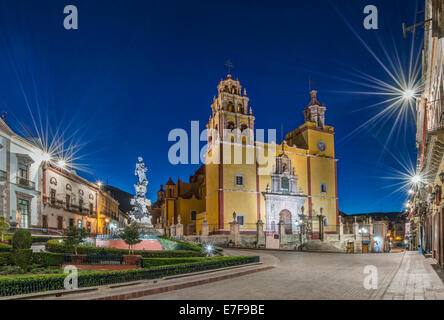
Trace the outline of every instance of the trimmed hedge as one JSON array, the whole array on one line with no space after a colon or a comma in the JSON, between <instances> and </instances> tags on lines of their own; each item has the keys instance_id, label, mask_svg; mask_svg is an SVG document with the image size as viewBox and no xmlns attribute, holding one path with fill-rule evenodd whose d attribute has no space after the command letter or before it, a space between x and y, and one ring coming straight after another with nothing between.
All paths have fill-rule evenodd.
<instances>
[{"instance_id":1,"label":"trimmed hedge","mask_svg":"<svg viewBox=\"0 0 444 320\"><path fill-rule=\"evenodd\" d=\"M8 252L0 252L0 266L7 265L12 265L12 261L11 254Z\"/></svg>"},{"instance_id":2,"label":"trimmed hedge","mask_svg":"<svg viewBox=\"0 0 444 320\"><path fill-rule=\"evenodd\" d=\"M63 254L46 252L33 252L31 263L40 265L45 266L61 266L63 263ZM0 265L14 265L11 254L10 252L0 252Z\"/></svg>"},{"instance_id":3,"label":"trimmed hedge","mask_svg":"<svg viewBox=\"0 0 444 320\"><path fill-rule=\"evenodd\" d=\"M58 253L44 252L37 252L33 253L32 261L33 263L45 266L61 266L63 263L63 254Z\"/></svg>"},{"instance_id":4,"label":"trimmed hedge","mask_svg":"<svg viewBox=\"0 0 444 320\"><path fill-rule=\"evenodd\" d=\"M181 264L173 266L147 268L135 270L115 271L103 271L82 273L78 274L78 288L113 284L132 281L156 279L174 275L195 272L251 263L260 261L258 256L252 257L232 257L232 259L228 259L195 263ZM67 275L61 274L55 274L51 275L41 275L17 277L0 277L0 296L9 296L37 292L64 289L64 280Z\"/></svg>"},{"instance_id":5,"label":"trimmed hedge","mask_svg":"<svg viewBox=\"0 0 444 320\"><path fill-rule=\"evenodd\" d=\"M12 246L1 243L0 244L0 252L7 252L11 251L12 247Z\"/></svg>"},{"instance_id":6,"label":"trimmed hedge","mask_svg":"<svg viewBox=\"0 0 444 320\"><path fill-rule=\"evenodd\" d=\"M36 235L38 236L33 236L31 237L33 245L35 243L45 243L50 240L52 240L56 238L58 239L60 238L61 240L61 237L55 237ZM8 243L11 245L13 235L8 235L10 234L6 235L5 234L4 240L9 242Z\"/></svg>"},{"instance_id":7,"label":"trimmed hedge","mask_svg":"<svg viewBox=\"0 0 444 320\"><path fill-rule=\"evenodd\" d=\"M160 266L173 265L187 263L203 262L210 261L214 261L229 260L238 257L190 257L186 258L144 258L142 259L143 265L144 268L151 267Z\"/></svg>"},{"instance_id":8,"label":"trimmed hedge","mask_svg":"<svg viewBox=\"0 0 444 320\"><path fill-rule=\"evenodd\" d=\"M147 258L163 258L186 257L197 257L204 256L204 253L201 251L187 250L157 250L159 251L151 250L133 250L133 255L140 255ZM91 254L98 253L104 249L107 253L112 253L129 254L129 250L125 249L111 248L96 247L83 245L80 245L77 249L78 254ZM70 251L65 245L64 243L61 243L56 240L51 240L47 242L47 250L51 252L58 253L69 253Z\"/></svg>"}]
</instances>

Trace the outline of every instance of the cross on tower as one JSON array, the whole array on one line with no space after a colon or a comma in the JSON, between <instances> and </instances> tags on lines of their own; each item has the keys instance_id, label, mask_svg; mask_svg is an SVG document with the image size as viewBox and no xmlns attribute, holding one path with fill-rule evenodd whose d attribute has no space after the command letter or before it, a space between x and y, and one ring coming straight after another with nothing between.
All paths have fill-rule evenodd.
<instances>
[{"instance_id":1,"label":"cross on tower","mask_svg":"<svg viewBox=\"0 0 444 320\"><path fill-rule=\"evenodd\" d=\"M226 66L228 70L228 74L230 74L231 70L231 68L235 68L234 67L231 61L232 60L227 60L226 64L225 62L225 66Z\"/></svg>"}]
</instances>

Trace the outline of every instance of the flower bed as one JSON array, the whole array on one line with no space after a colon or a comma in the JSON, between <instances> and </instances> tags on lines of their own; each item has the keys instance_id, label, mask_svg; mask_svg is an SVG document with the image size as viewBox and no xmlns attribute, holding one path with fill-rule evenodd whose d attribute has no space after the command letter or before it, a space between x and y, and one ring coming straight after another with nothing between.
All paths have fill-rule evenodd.
<instances>
[{"instance_id":1,"label":"flower bed","mask_svg":"<svg viewBox=\"0 0 444 320\"><path fill-rule=\"evenodd\" d=\"M148 258L149 257L155 258L158 257L168 258L179 257L195 257L204 256L203 251L199 250L161 250L157 251L153 250L134 250L133 254ZM109 253L113 253L128 254L129 250L125 249L111 248L94 247L92 246L80 245L77 249L78 254L89 254L98 253L103 250ZM71 251L66 248L65 244L60 242L56 240L51 240L47 242L47 250L51 252L60 253L67 253Z\"/></svg>"},{"instance_id":2,"label":"flower bed","mask_svg":"<svg viewBox=\"0 0 444 320\"><path fill-rule=\"evenodd\" d=\"M231 257L228 259L220 259L212 261L179 264L165 267L154 267L135 270L115 271L104 271L79 273L78 278L78 284L79 288L103 285L108 285L118 283L141 280L156 279L174 275L189 273L251 263L260 261L258 256L251 257ZM64 289L64 280L67 275L55 274L53 275L42 275L15 277L4 277L0 278L0 296L9 296L37 292Z\"/></svg>"}]
</instances>

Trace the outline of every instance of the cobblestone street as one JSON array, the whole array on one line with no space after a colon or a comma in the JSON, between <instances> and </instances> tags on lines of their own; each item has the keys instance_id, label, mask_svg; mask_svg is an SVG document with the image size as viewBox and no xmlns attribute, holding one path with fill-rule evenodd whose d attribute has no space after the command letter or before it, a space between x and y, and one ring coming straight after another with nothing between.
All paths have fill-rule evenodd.
<instances>
[{"instance_id":1,"label":"cobblestone street","mask_svg":"<svg viewBox=\"0 0 444 320\"><path fill-rule=\"evenodd\" d=\"M429 260L416 252L375 254L355 254L292 252L241 250L226 250L229 255L260 255L265 265L275 265L274 269L266 271L191 288L177 290L139 298L148 300L165 299L203 299L212 300L245 299L249 300L260 299L360 299L444 299L444 288L442 282L431 267ZM369 275L363 272L366 266L376 266L378 275L378 289L365 289L363 280Z\"/></svg>"}]
</instances>

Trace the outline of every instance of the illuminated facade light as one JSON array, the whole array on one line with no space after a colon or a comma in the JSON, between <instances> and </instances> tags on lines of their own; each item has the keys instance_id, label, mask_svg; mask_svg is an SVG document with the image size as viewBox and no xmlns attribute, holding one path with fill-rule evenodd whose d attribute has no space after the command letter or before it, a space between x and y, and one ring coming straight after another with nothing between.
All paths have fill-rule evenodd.
<instances>
[{"instance_id":1,"label":"illuminated facade light","mask_svg":"<svg viewBox=\"0 0 444 320\"><path fill-rule=\"evenodd\" d=\"M62 168L65 168L67 164L65 160L61 159L57 162L57 165Z\"/></svg>"},{"instance_id":2,"label":"illuminated facade light","mask_svg":"<svg viewBox=\"0 0 444 320\"><path fill-rule=\"evenodd\" d=\"M415 93L412 89L406 89L403 93L403 99L408 100L412 99L413 97L414 99Z\"/></svg>"},{"instance_id":3,"label":"illuminated facade light","mask_svg":"<svg viewBox=\"0 0 444 320\"><path fill-rule=\"evenodd\" d=\"M414 175L411 180L413 182L411 183L417 184L421 182L422 180L420 176L418 175Z\"/></svg>"}]
</instances>

